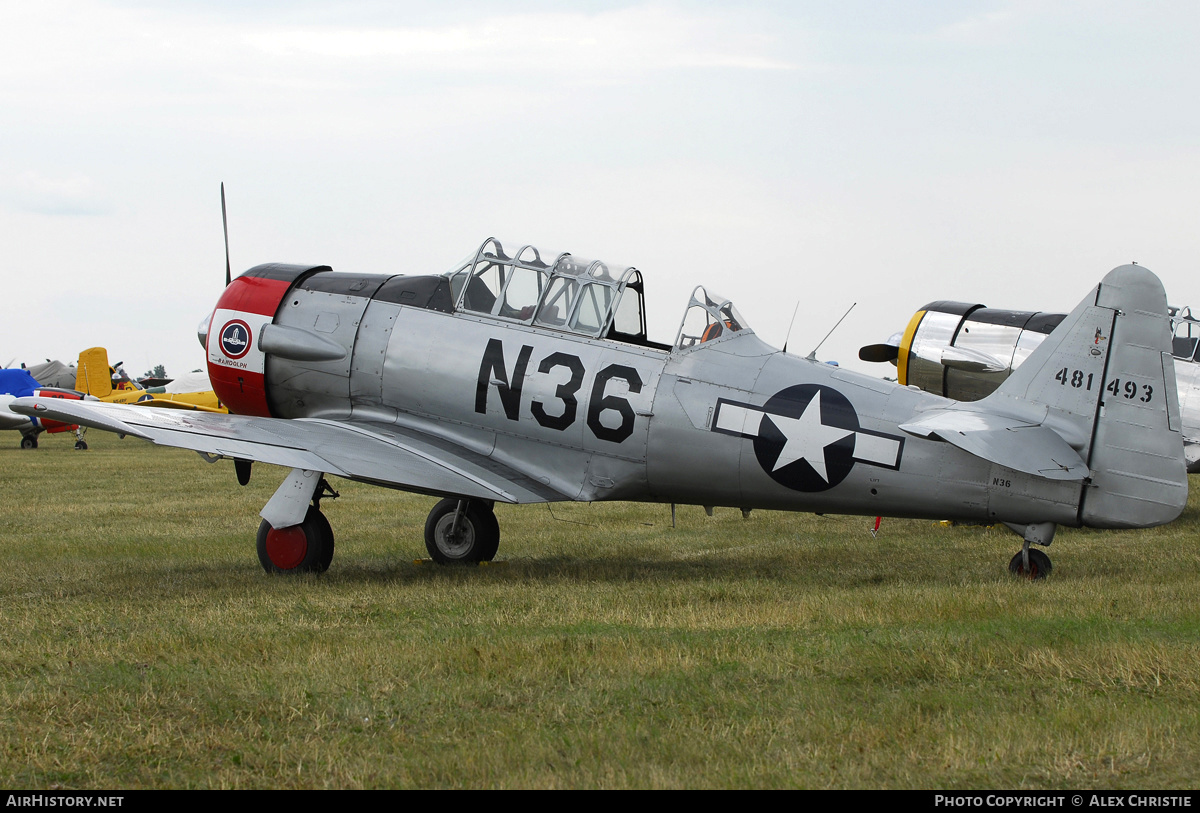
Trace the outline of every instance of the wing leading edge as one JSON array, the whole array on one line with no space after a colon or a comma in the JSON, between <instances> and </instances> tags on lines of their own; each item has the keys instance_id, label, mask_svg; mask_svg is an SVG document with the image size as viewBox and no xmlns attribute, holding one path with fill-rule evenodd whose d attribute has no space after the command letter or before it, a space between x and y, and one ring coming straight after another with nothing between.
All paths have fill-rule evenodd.
<instances>
[{"instance_id":1,"label":"wing leading edge","mask_svg":"<svg viewBox=\"0 0 1200 813\"><path fill-rule=\"evenodd\" d=\"M29 397L14 400L12 410L29 416L46 417L144 439L156 444L192 450L208 455L247 460L290 468L316 471L416 492L515 503L531 503L564 500L567 496L522 473L454 443L408 429L360 422L317 419L285 419L147 409L123 405Z\"/></svg>"}]
</instances>

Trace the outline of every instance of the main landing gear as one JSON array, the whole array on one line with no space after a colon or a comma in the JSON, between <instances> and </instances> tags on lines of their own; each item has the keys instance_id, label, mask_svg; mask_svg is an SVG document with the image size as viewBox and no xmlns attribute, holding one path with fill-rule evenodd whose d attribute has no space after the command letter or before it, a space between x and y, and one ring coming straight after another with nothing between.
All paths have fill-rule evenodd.
<instances>
[{"instance_id":1,"label":"main landing gear","mask_svg":"<svg viewBox=\"0 0 1200 813\"><path fill-rule=\"evenodd\" d=\"M25 450L38 448L38 441L36 435L23 435L20 444L21 448Z\"/></svg>"},{"instance_id":2,"label":"main landing gear","mask_svg":"<svg viewBox=\"0 0 1200 813\"><path fill-rule=\"evenodd\" d=\"M425 528L425 538L427 550L432 559L439 564L466 564L492 560L497 552L499 543L499 526L490 502L446 498L437 503L428 516Z\"/></svg>"},{"instance_id":3,"label":"main landing gear","mask_svg":"<svg viewBox=\"0 0 1200 813\"><path fill-rule=\"evenodd\" d=\"M334 549L334 537L330 524L316 506L311 506L301 524L274 530L265 519L261 522L257 537L258 556L264 569L270 573L324 572L332 560Z\"/></svg>"},{"instance_id":4,"label":"main landing gear","mask_svg":"<svg viewBox=\"0 0 1200 813\"><path fill-rule=\"evenodd\" d=\"M338 496L319 473L296 469L264 509L257 537L257 550L262 567L269 573L287 573L324 572L330 565L334 551L334 536L330 524L320 510L321 498ZM426 546L431 559L442 565L476 563L493 560L499 545L499 526L490 501L446 498L437 503L428 516L425 527ZM239 480L244 484L249 478L249 463L238 467ZM311 504L304 508L310 493ZM296 524L302 510L303 518ZM268 517L281 527L276 527Z\"/></svg>"},{"instance_id":5,"label":"main landing gear","mask_svg":"<svg viewBox=\"0 0 1200 813\"><path fill-rule=\"evenodd\" d=\"M334 536L331 526L319 508L320 500L325 497L337 498L337 494L322 477L312 497L312 503L300 524L276 529L264 518L261 523L257 535L257 549L260 562L267 573L287 573L324 572L331 562L334 552Z\"/></svg>"}]
</instances>

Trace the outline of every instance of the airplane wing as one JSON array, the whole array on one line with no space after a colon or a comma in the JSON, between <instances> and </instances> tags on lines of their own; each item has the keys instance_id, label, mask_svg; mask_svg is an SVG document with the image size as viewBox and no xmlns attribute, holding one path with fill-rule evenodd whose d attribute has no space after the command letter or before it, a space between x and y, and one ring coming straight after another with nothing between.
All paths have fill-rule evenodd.
<instances>
[{"instance_id":1,"label":"airplane wing","mask_svg":"<svg viewBox=\"0 0 1200 813\"><path fill-rule=\"evenodd\" d=\"M33 397L15 399L11 409L25 415L51 418L141 438L157 444L193 450L208 455L247 460L326 473L417 492L516 503L546 502L567 499L565 495L522 473L457 444L410 429L359 422L318 419L281 419L158 409L142 409L135 406Z\"/></svg>"},{"instance_id":2,"label":"airplane wing","mask_svg":"<svg viewBox=\"0 0 1200 813\"><path fill-rule=\"evenodd\" d=\"M992 413L943 409L922 414L918 419L900 425L900 429L916 436L938 438L981 458L1022 472L1059 480L1082 480L1090 475L1089 468L1081 457L1058 433L1046 426Z\"/></svg>"}]
</instances>

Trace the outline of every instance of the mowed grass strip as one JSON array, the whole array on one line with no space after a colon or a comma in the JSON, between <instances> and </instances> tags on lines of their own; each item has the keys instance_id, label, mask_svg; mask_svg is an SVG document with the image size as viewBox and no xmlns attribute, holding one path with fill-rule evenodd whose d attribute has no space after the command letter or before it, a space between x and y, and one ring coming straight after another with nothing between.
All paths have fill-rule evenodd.
<instances>
[{"instance_id":1,"label":"mowed grass strip","mask_svg":"<svg viewBox=\"0 0 1200 813\"><path fill-rule=\"evenodd\" d=\"M37 451L20 451L15 432L0 442L0 781L13 788L589 787L1196 788L1200 778L1200 513L1195 504L1171 527L1138 532L1061 531L1049 551L1056 569L1045 583L1014 581L1005 572L1020 539L1006 530L885 519L878 539L870 537L871 518L739 511L681 506L673 529L668 506L624 504L500 507L500 565L467 569L421 564L423 520L435 500L334 480L343 497L323 504L338 539L334 564L324 576L272 577L262 572L253 547L259 511L283 477L283 470L257 466L250 487L238 487L229 462L207 465L194 454L92 432L89 452L74 452L70 436L44 436Z\"/></svg>"}]
</instances>

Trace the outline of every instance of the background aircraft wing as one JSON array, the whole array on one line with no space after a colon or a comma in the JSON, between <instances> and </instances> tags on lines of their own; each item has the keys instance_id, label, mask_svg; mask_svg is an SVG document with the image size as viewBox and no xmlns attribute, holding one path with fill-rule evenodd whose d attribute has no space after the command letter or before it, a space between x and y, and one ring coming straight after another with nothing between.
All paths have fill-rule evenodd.
<instances>
[{"instance_id":1,"label":"background aircraft wing","mask_svg":"<svg viewBox=\"0 0 1200 813\"><path fill-rule=\"evenodd\" d=\"M1080 455L1056 432L1046 426L990 413L952 409L943 409L922 414L918 419L900 425L900 429L916 436L940 438L978 457L1022 472L1059 480L1082 480L1091 473Z\"/></svg>"},{"instance_id":2,"label":"background aircraft wing","mask_svg":"<svg viewBox=\"0 0 1200 813\"><path fill-rule=\"evenodd\" d=\"M145 439L157 444L193 450L205 454L317 471L417 492L516 503L546 502L567 499L565 495L522 473L460 445L414 430L362 422L315 419L280 419L159 409L144 409L127 405L27 397L14 400L13 410L31 416L51 418Z\"/></svg>"}]
</instances>

